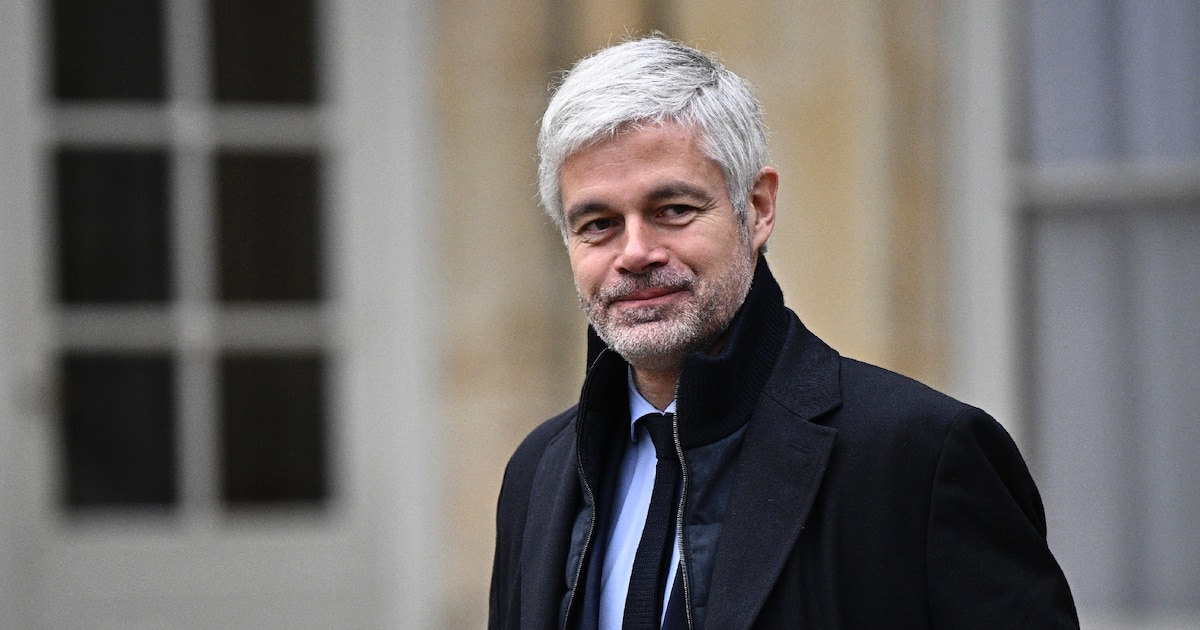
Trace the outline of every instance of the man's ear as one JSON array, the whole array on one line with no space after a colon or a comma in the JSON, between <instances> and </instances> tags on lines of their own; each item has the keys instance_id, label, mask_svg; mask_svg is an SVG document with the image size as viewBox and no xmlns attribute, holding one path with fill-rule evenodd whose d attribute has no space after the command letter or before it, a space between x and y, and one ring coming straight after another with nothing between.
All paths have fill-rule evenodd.
<instances>
[{"instance_id":1,"label":"man's ear","mask_svg":"<svg viewBox=\"0 0 1200 630\"><path fill-rule=\"evenodd\" d=\"M773 229L775 221L775 209L779 178L778 173L773 167L767 166L760 171L749 195L747 206L747 217L750 239L754 251L759 251L767 241Z\"/></svg>"}]
</instances>

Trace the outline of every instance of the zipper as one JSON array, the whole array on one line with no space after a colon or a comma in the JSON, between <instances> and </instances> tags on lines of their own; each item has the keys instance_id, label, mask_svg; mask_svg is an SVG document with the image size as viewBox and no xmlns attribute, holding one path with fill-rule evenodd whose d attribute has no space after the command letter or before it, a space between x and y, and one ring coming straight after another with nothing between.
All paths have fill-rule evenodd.
<instances>
[{"instance_id":1,"label":"zipper","mask_svg":"<svg viewBox=\"0 0 1200 630\"><path fill-rule=\"evenodd\" d=\"M679 540L680 566L676 579L683 579L685 613L689 630L694 630L694 618L691 602L692 595L688 578L688 565L685 552L683 520L689 477L679 431L678 380L673 394L676 405L676 412L673 416L672 426L673 440L680 466L681 486L676 516L676 536ZM587 499L591 506L591 514L579 564L574 575L570 598L567 602L564 618L564 630L569 623L582 574L594 535L597 523L597 509L595 496L582 465L582 442L577 438L576 452L577 470ZM608 350L603 350L589 367L577 418L577 436L582 434L583 415L590 392L590 378L595 367Z\"/></svg>"},{"instance_id":2,"label":"zipper","mask_svg":"<svg viewBox=\"0 0 1200 630\"><path fill-rule=\"evenodd\" d=\"M603 350L588 368L576 421L577 425L576 466L587 500L591 507L590 521L584 541L579 564L576 570L565 611L563 629L567 628L582 575L597 524L597 508L595 496L583 467L582 446L581 440L584 411L587 407L586 403L590 393L590 381L593 370L607 351Z\"/></svg>"},{"instance_id":3,"label":"zipper","mask_svg":"<svg viewBox=\"0 0 1200 630\"><path fill-rule=\"evenodd\" d=\"M676 535L679 541L680 567L676 579L683 579L684 602L688 629L692 630L694 626L690 587L686 549L684 542L684 512L689 484L688 468L684 456L679 430L680 423L679 402L678 396L679 386L677 381L675 386L674 399L676 403L676 411L673 416L672 429L675 448L680 465L681 486L676 518Z\"/></svg>"},{"instance_id":4,"label":"zipper","mask_svg":"<svg viewBox=\"0 0 1200 630\"><path fill-rule=\"evenodd\" d=\"M596 504L595 495L592 491L592 485L588 484L588 478L583 473L583 464L581 463L576 467L583 482L583 492L587 494L588 501L592 506L592 517L588 523L588 534L583 537L583 549L580 559L580 565L575 570L575 579L571 586L571 595L566 602L566 613L563 628L571 622L571 608L575 606L575 596L580 590L580 581L583 576L583 566L587 564L588 552L592 546L592 537L595 533L596 527Z\"/></svg>"}]
</instances>

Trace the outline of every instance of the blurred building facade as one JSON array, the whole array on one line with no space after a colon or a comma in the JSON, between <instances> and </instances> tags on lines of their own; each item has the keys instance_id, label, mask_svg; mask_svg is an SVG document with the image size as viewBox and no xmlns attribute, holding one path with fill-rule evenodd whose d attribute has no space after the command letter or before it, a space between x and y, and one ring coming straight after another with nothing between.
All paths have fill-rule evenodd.
<instances>
[{"instance_id":1,"label":"blurred building facade","mask_svg":"<svg viewBox=\"0 0 1200 630\"><path fill-rule=\"evenodd\" d=\"M0 4L0 476L0 628L468 628L484 626L495 498L506 457L535 423L572 403L583 374L583 331L560 238L536 205L535 128L556 73L599 46L656 30L711 51L759 88L781 177L780 214L769 257L792 308L840 352L911 375L992 412L1016 436L1044 493L1052 547L1064 565L1088 627L1198 627L1200 617L1200 337L1200 9L1186 0L1090 2L761 2L638 0L377 2L366 0L14 0Z\"/></svg>"}]
</instances>

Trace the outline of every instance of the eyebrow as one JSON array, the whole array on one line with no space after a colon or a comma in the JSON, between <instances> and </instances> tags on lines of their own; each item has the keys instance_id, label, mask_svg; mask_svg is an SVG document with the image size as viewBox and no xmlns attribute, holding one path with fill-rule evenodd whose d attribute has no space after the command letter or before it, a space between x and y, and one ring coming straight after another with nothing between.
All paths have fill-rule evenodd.
<instances>
[{"instance_id":1,"label":"eyebrow","mask_svg":"<svg viewBox=\"0 0 1200 630\"><path fill-rule=\"evenodd\" d=\"M605 211L609 206L605 203L597 201L588 201L586 202L576 203L565 210L565 218L568 225L570 225L581 216Z\"/></svg>"},{"instance_id":2,"label":"eyebrow","mask_svg":"<svg viewBox=\"0 0 1200 630\"><path fill-rule=\"evenodd\" d=\"M667 199L680 198L690 198L705 203L709 203L715 200L706 190L686 182L672 182L659 187L651 191L647 199L653 201L659 201Z\"/></svg>"},{"instance_id":3,"label":"eyebrow","mask_svg":"<svg viewBox=\"0 0 1200 630\"><path fill-rule=\"evenodd\" d=\"M702 188L686 182L679 181L667 183L653 189L645 197L645 201L653 202L681 198L694 200L703 205L710 204L716 200L710 193ZM573 205L565 211L565 217L567 225L573 225L579 218L590 214L604 212L610 209L610 204L600 201L584 201Z\"/></svg>"}]
</instances>

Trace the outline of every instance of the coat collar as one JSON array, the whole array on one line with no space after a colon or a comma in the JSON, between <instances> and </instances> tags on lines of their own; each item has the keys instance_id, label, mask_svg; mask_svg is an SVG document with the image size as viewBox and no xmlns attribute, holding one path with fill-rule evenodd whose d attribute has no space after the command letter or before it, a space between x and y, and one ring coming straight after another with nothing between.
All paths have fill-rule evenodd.
<instances>
[{"instance_id":1,"label":"coat collar","mask_svg":"<svg viewBox=\"0 0 1200 630\"><path fill-rule=\"evenodd\" d=\"M772 274L765 258L760 255L756 265L750 291L730 324L722 349L716 354L694 353L686 358L679 382L676 413L680 418L680 439L684 449L708 444L728 436L745 424L756 400L775 364L788 332L790 315L784 305L782 292ZM620 373L622 380L628 365L614 352L609 349L590 326L588 332L589 384L595 387L609 387L603 382ZM584 396L589 396L586 386Z\"/></svg>"}]
</instances>

